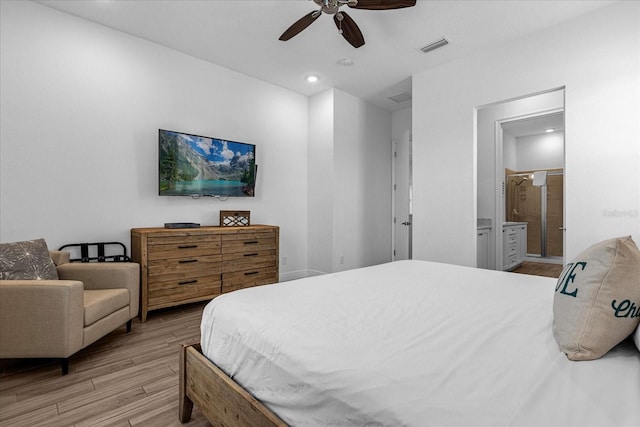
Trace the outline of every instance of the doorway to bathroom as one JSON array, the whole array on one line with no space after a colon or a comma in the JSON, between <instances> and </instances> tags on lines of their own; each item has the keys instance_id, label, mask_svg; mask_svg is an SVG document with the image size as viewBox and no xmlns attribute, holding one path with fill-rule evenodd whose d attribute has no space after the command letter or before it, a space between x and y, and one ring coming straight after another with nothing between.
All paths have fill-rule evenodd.
<instances>
[{"instance_id":1,"label":"doorway to bathroom","mask_svg":"<svg viewBox=\"0 0 640 427\"><path fill-rule=\"evenodd\" d=\"M477 107L476 126L477 156L476 162L477 198L477 265L482 268L513 271L527 262L537 261L537 265L563 262L565 242L564 201L566 194L564 183L564 119L565 115L563 86Z\"/></svg>"},{"instance_id":2,"label":"doorway to bathroom","mask_svg":"<svg viewBox=\"0 0 640 427\"><path fill-rule=\"evenodd\" d=\"M526 252L526 259L530 261L557 263L562 264L564 252L563 242L564 234L563 212L564 208L564 111L557 111L501 122L505 192L503 200L505 223L527 223Z\"/></svg>"}]
</instances>

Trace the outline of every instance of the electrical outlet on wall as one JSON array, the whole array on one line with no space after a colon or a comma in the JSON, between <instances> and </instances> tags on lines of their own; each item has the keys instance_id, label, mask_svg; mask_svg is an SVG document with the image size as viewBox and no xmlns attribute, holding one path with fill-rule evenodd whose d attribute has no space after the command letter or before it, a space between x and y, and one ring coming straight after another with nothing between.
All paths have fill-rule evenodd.
<instances>
[{"instance_id":1,"label":"electrical outlet on wall","mask_svg":"<svg viewBox=\"0 0 640 427\"><path fill-rule=\"evenodd\" d=\"M341 255L340 258L340 264L344 264L344 255Z\"/></svg>"},{"instance_id":2,"label":"electrical outlet on wall","mask_svg":"<svg viewBox=\"0 0 640 427\"><path fill-rule=\"evenodd\" d=\"M287 258L286 256L282 256L282 265L287 265Z\"/></svg>"}]
</instances>

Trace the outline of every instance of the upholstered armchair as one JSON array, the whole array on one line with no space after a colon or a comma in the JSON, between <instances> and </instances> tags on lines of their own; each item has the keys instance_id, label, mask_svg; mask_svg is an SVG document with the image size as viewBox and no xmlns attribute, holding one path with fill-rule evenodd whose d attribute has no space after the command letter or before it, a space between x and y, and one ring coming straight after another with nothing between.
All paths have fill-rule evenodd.
<instances>
[{"instance_id":1,"label":"upholstered armchair","mask_svg":"<svg viewBox=\"0 0 640 427\"><path fill-rule=\"evenodd\" d=\"M131 330L131 320L138 315L139 299L139 265L134 263L103 262L99 263L70 263L68 252L52 251L51 256L59 279L0 280L0 358L60 358L63 376L68 373L70 356L116 329L126 324L127 333ZM7 262L2 257L0 252L0 262Z\"/></svg>"}]
</instances>

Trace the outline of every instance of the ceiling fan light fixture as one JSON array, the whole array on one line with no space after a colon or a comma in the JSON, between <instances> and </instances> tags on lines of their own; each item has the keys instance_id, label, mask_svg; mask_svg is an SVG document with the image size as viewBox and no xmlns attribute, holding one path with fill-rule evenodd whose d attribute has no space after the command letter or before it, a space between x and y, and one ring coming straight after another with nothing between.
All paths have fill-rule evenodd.
<instances>
[{"instance_id":1,"label":"ceiling fan light fixture","mask_svg":"<svg viewBox=\"0 0 640 427\"><path fill-rule=\"evenodd\" d=\"M338 31L345 39L350 44L355 48L359 48L365 44L364 36L356 23L347 13L339 9L345 5L351 8L369 10L384 10L399 9L416 5L416 0L312 0L320 9L305 15L290 26L278 39L285 42L295 36L312 24L320 15L324 14L333 15L333 19Z\"/></svg>"}]
</instances>

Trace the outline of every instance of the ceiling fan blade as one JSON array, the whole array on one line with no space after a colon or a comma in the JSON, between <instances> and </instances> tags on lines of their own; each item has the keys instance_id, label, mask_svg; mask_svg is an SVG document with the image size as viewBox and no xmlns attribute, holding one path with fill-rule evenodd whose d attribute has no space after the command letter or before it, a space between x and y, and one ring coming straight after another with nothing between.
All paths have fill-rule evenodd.
<instances>
[{"instance_id":1,"label":"ceiling fan blade","mask_svg":"<svg viewBox=\"0 0 640 427\"><path fill-rule=\"evenodd\" d=\"M306 15L301 18L289 27L278 39L282 41L286 41L290 39L298 34L310 25L321 15L321 11L313 11Z\"/></svg>"},{"instance_id":2,"label":"ceiling fan blade","mask_svg":"<svg viewBox=\"0 0 640 427\"><path fill-rule=\"evenodd\" d=\"M397 9L402 8L411 7L416 5L416 0L358 0L356 5L353 6L349 5L349 7L357 9L378 10L382 10Z\"/></svg>"},{"instance_id":3,"label":"ceiling fan blade","mask_svg":"<svg viewBox=\"0 0 640 427\"><path fill-rule=\"evenodd\" d=\"M343 17L341 21L338 17L338 14L335 14L333 19L338 29L341 29L343 37L350 43L353 47L358 48L365 44L365 41L362 33L359 28L355 22L348 14L344 12L339 12Z\"/></svg>"}]
</instances>

